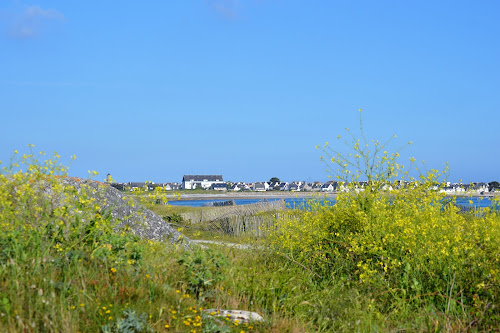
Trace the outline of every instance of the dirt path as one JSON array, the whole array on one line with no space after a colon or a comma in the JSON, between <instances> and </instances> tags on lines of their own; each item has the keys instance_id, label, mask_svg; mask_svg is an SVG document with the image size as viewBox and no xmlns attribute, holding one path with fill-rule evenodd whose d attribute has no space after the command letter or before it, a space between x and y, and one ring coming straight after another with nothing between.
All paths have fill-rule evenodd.
<instances>
[{"instance_id":1,"label":"dirt path","mask_svg":"<svg viewBox=\"0 0 500 333\"><path fill-rule=\"evenodd\" d=\"M192 244L193 243L199 244L202 248L207 248L205 244L212 244L224 246L237 248L240 249L248 249L255 248L257 247L247 244L241 244L226 242L221 241L203 240L191 240Z\"/></svg>"}]
</instances>

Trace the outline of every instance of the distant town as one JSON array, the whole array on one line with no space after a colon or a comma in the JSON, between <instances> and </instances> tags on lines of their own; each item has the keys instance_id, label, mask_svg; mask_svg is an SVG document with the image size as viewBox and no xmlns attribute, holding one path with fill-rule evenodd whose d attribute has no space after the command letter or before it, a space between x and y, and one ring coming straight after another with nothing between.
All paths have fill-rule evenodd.
<instances>
[{"instance_id":1,"label":"distant town","mask_svg":"<svg viewBox=\"0 0 500 333\"><path fill-rule=\"evenodd\" d=\"M222 191L230 191L234 192L245 191L261 192L272 191L305 192L324 192L331 193L340 192L346 189L346 186L336 181L331 181L323 182L317 181L313 182L299 181L288 182L280 181L276 176L267 181L262 181L246 183L244 182L238 182L224 181L222 175L184 175L181 183L173 182L162 183L146 182L133 182L119 183L113 182L111 175L108 173L106 181L112 186L122 191L135 191L140 190L149 191L153 191L157 188L167 191L192 190L196 189ZM450 195L456 195L468 193L485 194L500 191L500 184L495 181L490 183L478 182L474 182L469 184L455 183L448 182L439 188L435 188ZM389 184L384 188L391 191L395 185L397 189L408 184L400 181L395 184ZM367 184L367 182L356 182L355 187L362 191Z\"/></svg>"}]
</instances>

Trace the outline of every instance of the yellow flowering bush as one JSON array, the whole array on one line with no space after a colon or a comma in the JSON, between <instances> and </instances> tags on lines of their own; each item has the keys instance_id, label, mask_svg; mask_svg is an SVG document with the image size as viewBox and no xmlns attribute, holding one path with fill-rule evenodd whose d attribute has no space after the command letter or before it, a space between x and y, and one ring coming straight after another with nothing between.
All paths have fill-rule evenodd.
<instances>
[{"instance_id":1,"label":"yellow flowering bush","mask_svg":"<svg viewBox=\"0 0 500 333\"><path fill-rule=\"evenodd\" d=\"M201 332L250 330L252 326L230 322L222 323L203 312L204 303L223 297L230 300L231 292L218 292L223 273L228 275L224 257L218 252L186 252L184 247L173 246L170 242L139 238L134 234L136 225L128 222L128 216L123 217L126 223L120 224L119 216L126 214L148 214L145 210L126 210L123 214L112 216L114 202L108 204L104 199L117 199L105 191L108 186L98 182L66 176L68 168L59 163L59 155L55 154L50 158L30 153L22 156L16 151L10 163L0 169L0 332L116 332L128 328L135 332L158 331ZM137 196L133 194L123 200L125 204L139 204L139 208L164 203L165 193L157 190L152 194ZM90 176L95 176L97 172L89 172ZM217 306L227 307L223 302Z\"/></svg>"},{"instance_id":2,"label":"yellow flowering bush","mask_svg":"<svg viewBox=\"0 0 500 333\"><path fill-rule=\"evenodd\" d=\"M318 280L341 280L346 284L364 289L383 305L381 310L388 311L399 307L418 306L431 303L442 312L466 312L473 317L476 312L484 314L494 322L498 322L500 307L498 296L500 289L500 216L494 207L484 209L474 214L461 213L453 198L446 198L440 190L444 174L434 169L413 179L398 160L400 153L388 154L385 145L375 141L368 142L363 135L361 140L352 137L353 153L343 154L329 148L328 142L322 149L328 157L329 170L339 182L339 191L334 204L320 197L308 202L307 207L298 217L281 219L276 228L272 228L269 240L275 249L288 258L313 272Z\"/></svg>"},{"instance_id":3,"label":"yellow flowering bush","mask_svg":"<svg viewBox=\"0 0 500 333\"><path fill-rule=\"evenodd\" d=\"M91 267L103 272L109 272L109 279L113 280L121 266L136 266L143 255L144 243L125 227L118 230L119 220L112 219L101 191L104 185L98 182L66 176L68 168L59 163L60 156L55 152L51 158L46 158L44 152L36 155L32 152L21 156L15 151L10 163L2 168L0 174L0 278L0 325L20 325L8 322L19 315L23 318L32 318L31 329L46 327L57 327L41 319L45 312L57 309L57 297L71 299L80 297L78 291L71 287L72 280L83 280L81 288L91 287L86 279L83 267ZM67 274L74 274L75 278L68 280ZM66 315L62 313L53 316L60 318ZM97 172L88 172L95 176ZM12 286L12 280L18 282ZM66 331L61 328L55 331ZM91 284L98 284L97 280Z\"/></svg>"},{"instance_id":4,"label":"yellow flowering bush","mask_svg":"<svg viewBox=\"0 0 500 333\"><path fill-rule=\"evenodd\" d=\"M3 261L37 249L39 256L46 256L53 252L76 253L86 245L93 255L105 252L111 252L112 245L108 243L110 237L116 235L113 231L118 222L113 222L107 211L102 207L103 203L95 189L91 188L88 181L77 178L67 176L67 169L59 161L60 156L54 153L53 157L42 162L38 159L43 153L38 157L31 153L24 155L17 160L15 155L9 166L4 167L0 176L0 221L2 230L0 241L4 250L1 255ZM99 192L99 182L93 182L97 187Z\"/></svg>"}]
</instances>

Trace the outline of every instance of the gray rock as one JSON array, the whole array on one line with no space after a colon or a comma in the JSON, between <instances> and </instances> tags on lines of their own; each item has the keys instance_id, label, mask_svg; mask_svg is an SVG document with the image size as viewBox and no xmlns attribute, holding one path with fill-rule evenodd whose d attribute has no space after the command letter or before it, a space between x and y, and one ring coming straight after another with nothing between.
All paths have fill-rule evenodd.
<instances>
[{"instance_id":1,"label":"gray rock","mask_svg":"<svg viewBox=\"0 0 500 333\"><path fill-rule=\"evenodd\" d=\"M64 185L73 187L80 193L83 189L88 189L91 197L95 198L103 209L111 214L112 218L119 221L118 228L128 226L134 234L146 239L161 241L167 240L174 244L181 245L188 249L191 240L180 233L155 213L139 204L131 205L133 199L124 195L118 190L106 184L90 180L70 177L66 177L61 180Z\"/></svg>"},{"instance_id":2,"label":"gray rock","mask_svg":"<svg viewBox=\"0 0 500 333\"><path fill-rule=\"evenodd\" d=\"M256 312L245 311L241 310L233 310L211 309L205 309L204 312L213 316L220 317L228 318L233 321L237 320L241 323L258 322L263 322L264 318Z\"/></svg>"}]
</instances>

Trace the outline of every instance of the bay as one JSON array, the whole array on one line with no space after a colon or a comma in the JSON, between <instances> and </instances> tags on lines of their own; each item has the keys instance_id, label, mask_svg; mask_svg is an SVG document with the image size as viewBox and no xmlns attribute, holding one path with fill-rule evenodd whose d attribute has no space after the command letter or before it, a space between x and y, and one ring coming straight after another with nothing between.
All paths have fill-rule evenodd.
<instances>
[{"instance_id":1,"label":"bay","mask_svg":"<svg viewBox=\"0 0 500 333\"><path fill-rule=\"evenodd\" d=\"M293 209L308 206L307 202L311 198L269 198L265 199L259 198L246 198L242 199L234 199L235 205L243 205L252 204L260 202L271 202L283 200L288 207ZM460 206L480 208L489 207L492 205L492 200L488 197L456 197L456 204ZM196 200L189 200L169 201L168 204L177 206L202 207L214 202L224 202L229 200L227 199L200 199ZM322 198L319 200L333 205L335 201L334 199Z\"/></svg>"}]
</instances>

